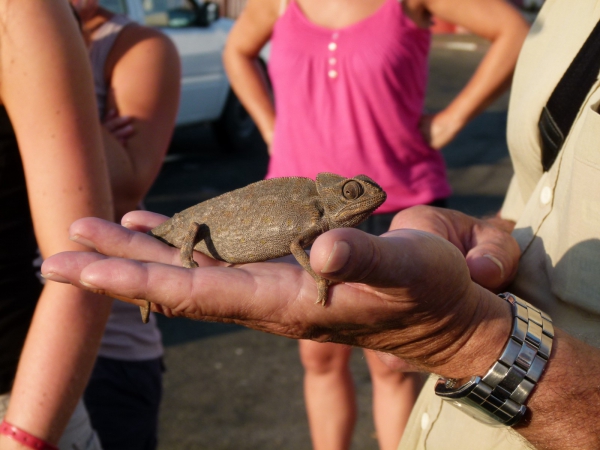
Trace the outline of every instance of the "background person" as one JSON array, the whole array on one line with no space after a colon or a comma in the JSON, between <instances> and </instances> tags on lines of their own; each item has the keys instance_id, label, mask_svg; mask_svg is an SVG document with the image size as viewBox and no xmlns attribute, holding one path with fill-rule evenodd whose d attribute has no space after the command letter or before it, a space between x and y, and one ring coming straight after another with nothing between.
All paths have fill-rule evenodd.
<instances>
[{"instance_id":1,"label":"background person","mask_svg":"<svg viewBox=\"0 0 600 450\"><path fill-rule=\"evenodd\" d=\"M419 204L444 205L450 191L442 155L436 151L451 141L462 128L497 97L509 84L517 55L527 31L527 25L516 10L501 0L408 0L401 2L397 0L250 0L231 32L225 51L224 60L233 89L255 121L268 145L271 156L267 177L303 176L313 178L320 172L332 172L349 177L361 172L372 178L387 191L388 199L360 229L377 235L387 232L395 212ZM314 449L345 449L349 447L356 416L354 386L348 365L351 347L300 340L300 353L305 372L305 398ZM471 80L452 102L438 114L423 116L431 35L429 27L432 14L462 26L491 41L490 48ZM421 385L420 374L392 371L373 354L365 352L373 383L373 411L380 449L396 448ZM276 100L273 106L255 60L266 41L270 41L269 72Z\"/></svg>"},{"instance_id":2,"label":"background person","mask_svg":"<svg viewBox=\"0 0 600 450\"><path fill-rule=\"evenodd\" d=\"M0 0L0 159L0 214L0 263L3 269L0 308L0 414L7 422L44 441L57 444L62 435L61 448L100 448L82 405L76 407L91 371L106 319L110 309L110 303L92 305L89 300L94 297L71 287L49 284L43 287L36 278L33 262L38 246L44 258L60 250L80 250L84 248L68 239L64 234L72 220L89 215L112 219L113 210L106 163L94 102L91 71L75 19L67 1L20 0ZM24 448L12 438L1 434L0 449Z\"/></svg>"},{"instance_id":3,"label":"background person","mask_svg":"<svg viewBox=\"0 0 600 450\"><path fill-rule=\"evenodd\" d=\"M138 25L123 15L116 15L98 6L97 0L88 1L70 0L82 19L82 27L89 49L94 79L99 118L103 121L102 134L107 156L115 206L115 216L119 219L129 211L137 209L158 174L174 128L180 94L180 63L176 48L166 36L156 30ZM139 308L120 302L114 302L92 374L84 395L84 400L92 425L97 432L104 449L154 449L157 445L159 409L162 392L163 351L160 332L153 314L148 324L141 323Z\"/></svg>"}]
</instances>

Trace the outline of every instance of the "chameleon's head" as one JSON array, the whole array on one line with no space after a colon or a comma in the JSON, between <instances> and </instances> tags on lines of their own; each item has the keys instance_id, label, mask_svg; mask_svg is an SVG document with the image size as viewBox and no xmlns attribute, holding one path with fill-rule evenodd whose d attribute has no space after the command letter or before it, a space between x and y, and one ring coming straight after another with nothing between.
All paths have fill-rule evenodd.
<instances>
[{"instance_id":1,"label":"chameleon's head","mask_svg":"<svg viewBox=\"0 0 600 450\"><path fill-rule=\"evenodd\" d=\"M367 176L363 175L358 175L352 178L347 178L331 173L319 173L316 178L316 187L330 223L330 228L354 227L366 220L386 199L386 194L380 186Z\"/></svg>"}]
</instances>

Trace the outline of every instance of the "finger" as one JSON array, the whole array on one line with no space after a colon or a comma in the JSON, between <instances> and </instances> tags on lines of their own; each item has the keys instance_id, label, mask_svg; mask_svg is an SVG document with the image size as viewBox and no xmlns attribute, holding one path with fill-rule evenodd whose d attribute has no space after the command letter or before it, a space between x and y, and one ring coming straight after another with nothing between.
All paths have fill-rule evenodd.
<instances>
[{"instance_id":1,"label":"finger","mask_svg":"<svg viewBox=\"0 0 600 450\"><path fill-rule=\"evenodd\" d=\"M512 236L504 231L483 221L452 210L423 206L418 206L401 212L394 217L391 228L412 228L426 231L435 234L452 242L465 256L473 280L484 287L491 290L497 290L509 283L514 278L518 265L520 250L518 245Z\"/></svg>"},{"instance_id":2,"label":"finger","mask_svg":"<svg viewBox=\"0 0 600 450\"><path fill-rule=\"evenodd\" d=\"M70 283L82 288L79 282L79 276L83 268L97 261L108 258L98 253L92 252L63 252L49 257L44 260L40 269L42 277L52 281L63 283Z\"/></svg>"},{"instance_id":3,"label":"finger","mask_svg":"<svg viewBox=\"0 0 600 450\"><path fill-rule=\"evenodd\" d=\"M282 317L289 305L297 307L295 301L306 285L311 294L304 297L303 306L323 315L322 308L315 307L316 287L313 280L301 268L286 264L277 264L278 269L273 271L273 264L267 263L248 265L249 269L216 267L197 269L185 269L167 265L111 258L93 262L84 268L79 275L83 287L94 292L117 297L124 297L131 303L139 304L131 299L144 299L152 302L154 311L165 313L171 316L184 317L200 320L243 321L245 326L286 335L290 333L282 328ZM58 273L65 278L75 274Z\"/></svg>"},{"instance_id":4,"label":"finger","mask_svg":"<svg viewBox=\"0 0 600 450\"><path fill-rule=\"evenodd\" d=\"M134 134L135 130L133 126L131 125L124 125L126 126L118 127L111 131L114 136L118 139L121 140L125 140L129 138Z\"/></svg>"},{"instance_id":5,"label":"finger","mask_svg":"<svg viewBox=\"0 0 600 450\"><path fill-rule=\"evenodd\" d=\"M103 119L103 123L104 123L118 116L117 112L115 108L110 108L106 113Z\"/></svg>"},{"instance_id":6,"label":"finger","mask_svg":"<svg viewBox=\"0 0 600 450\"><path fill-rule=\"evenodd\" d=\"M137 231L142 233L146 233L169 219L169 217L148 211L140 210L136 211L132 211L124 215L121 221L123 226L133 231ZM228 263L220 261L216 261L209 257L197 251L194 251L194 259L200 266L221 265L228 265ZM178 255L180 255L180 250L177 248Z\"/></svg>"},{"instance_id":7,"label":"finger","mask_svg":"<svg viewBox=\"0 0 600 450\"><path fill-rule=\"evenodd\" d=\"M113 115L106 118L103 122L104 126L112 128L120 128L131 124L134 120L132 116L121 116Z\"/></svg>"},{"instance_id":8,"label":"finger","mask_svg":"<svg viewBox=\"0 0 600 450\"><path fill-rule=\"evenodd\" d=\"M133 231L113 223L96 218L84 218L73 223L69 230L71 239L82 244L95 249L99 252L106 255L145 261L153 261L180 266L179 250L169 246L146 234Z\"/></svg>"},{"instance_id":9,"label":"finger","mask_svg":"<svg viewBox=\"0 0 600 450\"><path fill-rule=\"evenodd\" d=\"M121 224L128 229L145 233L147 232L169 219L169 217L160 214L142 210L132 211L124 215L121 220Z\"/></svg>"},{"instance_id":10,"label":"finger","mask_svg":"<svg viewBox=\"0 0 600 450\"><path fill-rule=\"evenodd\" d=\"M475 227L473 238L475 242L472 248L466 255L467 264L471 273L473 280L490 290L496 291L504 287L511 282L516 273L520 256L520 249L514 238L506 233L491 227L481 225Z\"/></svg>"},{"instance_id":11,"label":"finger","mask_svg":"<svg viewBox=\"0 0 600 450\"><path fill-rule=\"evenodd\" d=\"M447 217L450 213L451 215L455 211L423 205L419 205L404 210L395 215L390 226L390 230L401 229L415 229L428 232L449 240L462 250L462 241L458 238L458 234L454 231L453 220Z\"/></svg>"},{"instance_id":12,"label":"finger","mask_svg":"<svg viewBox=\"0 0 600 450\"><path fill-rule=\"evenodd\" d=\"M99 257L96 261L85 259L81 253L74 252L53 255L49 262L53 274L95 293L118 298L139 306L145 304L139 300L152 301L152 310L173 317L185 317L196 320L232 322L255 329L293 338L304 338L328 340L334 335L337 340L350 339L348 343L355 344L357 338L366 339L353 331L344 339L344 329L339 329L339 323L355 323L361 315L367 315L367 322L382 323L385 318L389 319L389 311L379 308L379 299L349 285L332 286L331 304L326 308L316 305L317 289L313 279L305 270L297 266L283 263L259 263L246 265L238 268L210 267L195 269L185 269L167 265L114 258ZM86 261L64 262L69 258L82 259ZM68 267L77 269L69 271Z\"/></svg>"}]
</instances>

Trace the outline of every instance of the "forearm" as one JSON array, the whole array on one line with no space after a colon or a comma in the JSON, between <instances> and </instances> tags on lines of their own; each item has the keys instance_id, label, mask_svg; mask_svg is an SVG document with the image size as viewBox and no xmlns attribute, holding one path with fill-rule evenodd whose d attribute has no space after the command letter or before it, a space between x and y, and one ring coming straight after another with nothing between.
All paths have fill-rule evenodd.
<instances>
[{"instance_id":1,"label":"forearm","mask_svg":"<svg viewBox=\"0 0 600 450\"><path fill-rule=\"evenodd\" d=\"M267 80L264 80L262 75L257 66L259 63L256 59L244 55L233 48L229 47L225 49L224 58L224 64L233 89L239 99L253 119L267 145L270 146L272 142L275 122L275 113L272 101L267 90Z\"/></svg>"},{"instance_id":2,"label":"forearm","mask_svg":"<svg viewBox=\"0 0 600 450\"><path fill-rule=\"evenodd\" d=\"M508 31L497 37L492 43L489 49L466 86L462 90L446 108L445 112L452 115L462 125L467 123L486 108L504 92L510 85L515 64L525 35L517 30L512 33Z\"/></svg>"},{"instance_id":3,"label":"forearm","mask_svg":"<svg viewBox=\"0 0 600 450\"><path fill-rule=\"evenodd\" d=\"M82 394L93 366L106 319L109 313L111 302L98 300L97 295L83 292L74 287L50 282L45 288L40 298L22 354L14 386L12 390L10 407L6 419L10 422L38 437L52 443L58 442L74 408Z\"/></svg>"},{"instance_id":4,"label":"forearm","mask_svg":"<svg viewBox=\"0 0 600 450\"><path fill-rule=\"evenodd\" d=\"M589 346L560 330L556 330L551 357L547 365L546 371L535 389L528 403L532 416L515 428L538 449L600 449L600 422L596 419L600 413L600 389L597 379L600 368L600 350Z\"/></svg>"},{"instance_id":5,"label":"forearm","mask_svg":"<svg viewBox=\"0 0 600 450\"><path fill-rule=\"evenodd\" d=\"M68 239L69 225L78 218L92 216L112 219L112 205L104 154L102 150L97 115L94 105L92 73L86 61L87 53L67 2L38 1L10 2L10 17L0 29L3 45L1 51L1 95L16 134L26 180L30 208L38 245L44 258L61 251L84 249ZM84 386L95 355L99 334L107 315L105 308L78 293L75 288L49 286L45 288L29 331L13 390L7 418L16 426L38 437L56 442ZM4 449L16 443L3 441L0 446ZM31 122L36 122L36 131L31 133ZM76 361L80 355L84 359L81 365Z\"/></svg>"},{"instance_id":6,"label":"forearm","mask_svg":"<svg viewBox=\"0 0 600 450\"><path fill-rule=\"evenodd\" d=\"M529 413L515 429L538 449L591 449L600 448L600 424L591 418L600 415L600 389L597 382L597 375L600 370L600 352L556 328L551 357L542 376L527 403ZM512 324L511 316L506 302L487 290L479 287L475 289L480 296L479 307L474 316L473 322L478 324L466 330L471 330L469 339L461 345L449 366L439 368L444 376L465 380L474 375L483 376L498 358L508 338Z\"/></svg>"},{"instance_id":7,"label":"forearm","mask_svg":"<svg viewBox=\"0 0 600 450\"><path fill-rule=\"evenodd\" d=\"M521 47L528 32L529 27L519 12L507 2L503 0L488 0L484 2L476 0L421 0L428 11L439 17L462 26L469 30L474 34L488 40L491 44L472 77L464 88L444 111L452 114L455 120L465 124L476 115L484 109L509 87L514 69Z\"/></svg>"}]
</instances>

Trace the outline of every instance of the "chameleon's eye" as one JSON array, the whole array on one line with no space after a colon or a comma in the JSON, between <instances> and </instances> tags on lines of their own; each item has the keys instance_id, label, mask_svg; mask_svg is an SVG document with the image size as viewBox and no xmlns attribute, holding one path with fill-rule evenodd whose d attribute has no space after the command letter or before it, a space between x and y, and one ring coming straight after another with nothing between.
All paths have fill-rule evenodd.
<instances>
[{"instance_id":1,"label":"chameleon's eye","mask_svg":"<svg viewBox=\"0 0 600 450\"><path fill-rule=\"evenodd\" d=\"M359 197L364 193L363 188L361 184L355 181L348 181L343 187L343 194L346 199L351 200L357 199Z\"/></svg>"}]
</instances>

